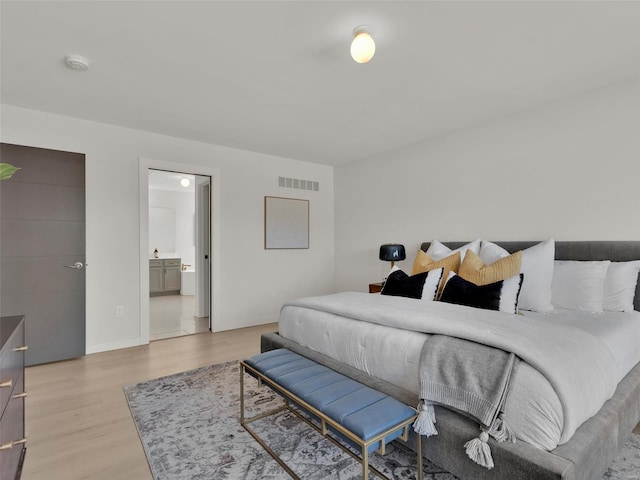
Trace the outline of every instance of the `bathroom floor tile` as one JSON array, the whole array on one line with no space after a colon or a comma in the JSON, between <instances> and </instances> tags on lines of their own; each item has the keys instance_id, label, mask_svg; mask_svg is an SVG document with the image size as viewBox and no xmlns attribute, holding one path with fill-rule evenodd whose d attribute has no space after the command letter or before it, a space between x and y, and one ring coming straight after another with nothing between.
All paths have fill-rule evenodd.
<instances>
[{"instance_id":1,"label":"bathroom floor tile","mask_svg":"<svg viewBox=\"0 0 640 480\"><path fill-rule=\"evenodd\" d=\"M209 317L194 317L195 296L173 295L162 296L150 297L149 301L150 313L150 340L156 340L204 332L209 330Z\"/></svg>"}]
</instances>

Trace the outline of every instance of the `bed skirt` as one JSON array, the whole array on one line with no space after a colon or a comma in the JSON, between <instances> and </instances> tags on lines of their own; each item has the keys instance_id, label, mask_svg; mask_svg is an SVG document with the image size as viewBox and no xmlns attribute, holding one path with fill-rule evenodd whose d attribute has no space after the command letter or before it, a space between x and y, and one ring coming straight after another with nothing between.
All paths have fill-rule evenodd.
<instances>
[{"instance_id":1,"label":"bed skirt","mask_svg":"<svg viewBox=\"0 0 640 480\"><path fill-rule=\"evenodd\" d=\"M513 479L532 480L560 479L567 480L601 480L604 472L640 420L640 364L637 364L619 384L613 397L605 403L599 412L580 426L572 438L566 443L549 452L537 448L523 442L511 443L491 443L495 467L490 471L469 460L463 447L465 442L478 434L477 424L454 412L436 406L437 427L439 434L422 441L423 456L462 479L477 480ZM393 397L413 407L418 403L417 395L337 361L327 356L304 347L275 333L268 333L261 336L261 352L281 348L287 348L350 377L359 382ZM415 434L409 440L409 446L415 450Z\"/></svg>"}]
</instances>

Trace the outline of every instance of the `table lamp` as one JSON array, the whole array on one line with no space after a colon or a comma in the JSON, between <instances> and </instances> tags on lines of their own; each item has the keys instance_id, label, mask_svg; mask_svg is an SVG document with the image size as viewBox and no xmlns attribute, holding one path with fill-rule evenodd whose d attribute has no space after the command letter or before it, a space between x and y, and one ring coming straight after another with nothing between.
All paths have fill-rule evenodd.
<instances>
[{"instance_id":1,"label":"table lamp","mask_svg":"<svg viewBox=\"0 0 640 480\"><path fill-rule=\"evenodd\" d=\"M396 261L406 260L405 245L397 244L384 244L380 246L379 255L379 259L385 261L391 261L391 267L392 269Z\"/></svg>"}]
</instances>

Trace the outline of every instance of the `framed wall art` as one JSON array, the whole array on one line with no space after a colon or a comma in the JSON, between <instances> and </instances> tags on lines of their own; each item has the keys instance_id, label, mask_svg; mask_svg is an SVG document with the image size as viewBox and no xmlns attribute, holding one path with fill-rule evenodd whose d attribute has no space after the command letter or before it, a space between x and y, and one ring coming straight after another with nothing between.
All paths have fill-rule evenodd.
<instances>
[{"instance_id":1,"label":"framed wall art","mask_svg":"<svg viewBox=\"0 0 640 480\"><path fill-rule=\"evenodd\" d=\"M309 200L264 196L264 241L265 249L309 249Z\"/></svg>"}]
</instances>

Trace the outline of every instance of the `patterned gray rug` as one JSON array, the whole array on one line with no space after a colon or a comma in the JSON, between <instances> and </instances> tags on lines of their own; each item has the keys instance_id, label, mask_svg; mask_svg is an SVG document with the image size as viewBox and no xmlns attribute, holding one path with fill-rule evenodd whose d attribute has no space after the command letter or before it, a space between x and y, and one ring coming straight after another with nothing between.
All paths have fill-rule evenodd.
<instances>
[{"instance_id":1,"label":"patterned gray rug","mask_svg":"<svg viewBox=\"0 0 640 480\"><path fill-rule=\"evenodd\" d=\"M252 480L256 479L285 480L290 478L286 473L239 424L239 362L230 362L201 368L125 387L125 393L155 480ZM305 479L318 480L333 479L348 480L361 478L360 464L287 411L252 423L254 429L298 475ZM398 442L391 442L385 456L372 455L371 464L393 479L406 480L415 479L415 455ZM640 471L640 436L634 435L603 477L608 480L622 480L637 479ZM282 400L265 387L259 387L254 379L247 376L245 386L247 416L252 416L281 404ZM431 463L424 461L425 480L456 480L454 476Z\"/></svg>"}]
</instances>

